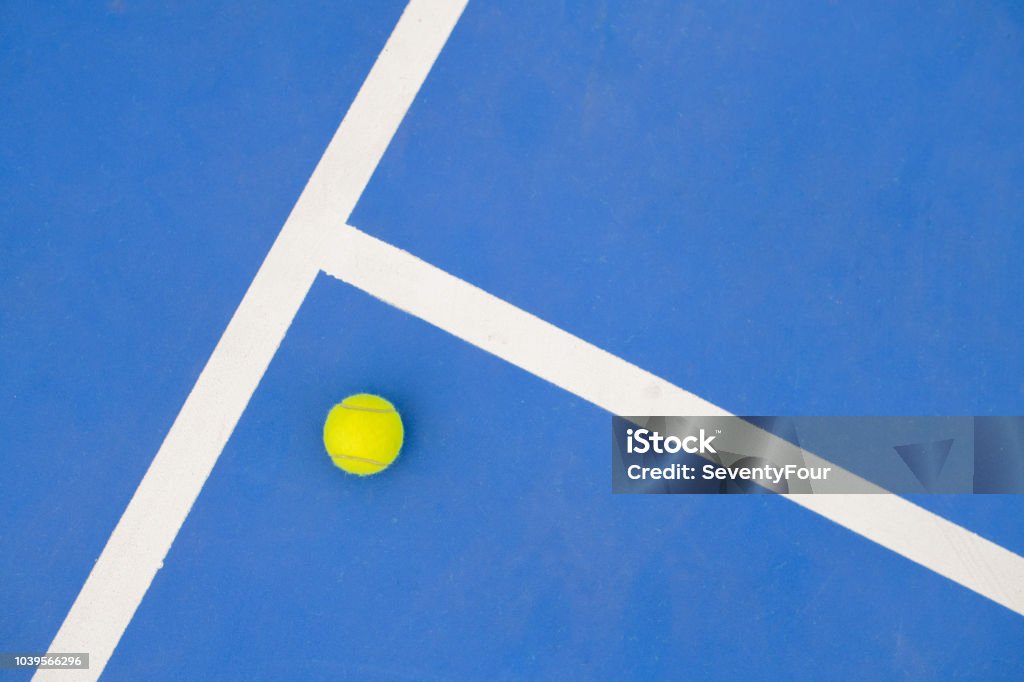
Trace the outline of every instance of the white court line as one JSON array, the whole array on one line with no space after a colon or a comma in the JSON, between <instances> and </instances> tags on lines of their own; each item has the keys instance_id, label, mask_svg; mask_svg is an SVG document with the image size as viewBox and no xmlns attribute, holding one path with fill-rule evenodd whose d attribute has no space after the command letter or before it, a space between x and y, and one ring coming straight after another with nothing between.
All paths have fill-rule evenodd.
<instances>
[{"instance_id":1,"label":"white court line","mask_svg":"<svg viewBox=\"0 0 1024 682\"><path fill-rule=\"evenodd\" d=\"M56 652L89 652L92 666L88 671L38 670L35 680L94 680L100 675L149 586L314 279L326 255L325 271L616 414L724 415L728 412L395 248L344 225L394 133L464 8L465 0L411 0L242 301L48 650ZM1024 559L896 496L867 496L790 496L793 501L1024 615Z\"/></svg>"},{"instance_id":2,"label":"white court line","mask_svg":"<svg viewBox=\"0 0 1024 682\"><path fill-rule=\"evenodd\" d=\"M98 679L164 559L207 478L320 269L317 260L321 232L344 224L466 5L464 0L412 0L404 11L236 311L48 649L52 652L86 652L90 654L89 670L39 670L33 680L93 680Z\"/></svg>"},{"instance_id":3,"label":"white court line","mask_svg":"<svg viewBox=\"0 0 1024 682\"><path fill-rule=\"evenodd\" d=\"M385 242L349 226L324 233L323 253L325 272L529 372L612 413L622 415L639 414L705 416L730 414L726 411L682 389ZM1024 558L901 497L892 494L785 495L790 500L861 535L1024 616Z\"/></svg>"}]
</instances>

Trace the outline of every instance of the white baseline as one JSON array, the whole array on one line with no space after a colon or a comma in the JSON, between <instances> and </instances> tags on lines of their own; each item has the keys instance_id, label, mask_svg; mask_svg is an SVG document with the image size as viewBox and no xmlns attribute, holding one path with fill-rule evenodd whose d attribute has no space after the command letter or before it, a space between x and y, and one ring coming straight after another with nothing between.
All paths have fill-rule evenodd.
<instances>
[{"instance_id":1,"label":"white baseline","mask_svg":"<svg viewBox=\"0 0 1024 682\"><path fill-rule=\"evenodd\" d=\"M320 269L318 259L322 233L345 223L464 9L466 0L412 0L404 11L200 375L51 644L48 651L90 653L89 670L38 670L33 680L96 680L101 674L166 555Z\"/></svg>"}]
</instances>

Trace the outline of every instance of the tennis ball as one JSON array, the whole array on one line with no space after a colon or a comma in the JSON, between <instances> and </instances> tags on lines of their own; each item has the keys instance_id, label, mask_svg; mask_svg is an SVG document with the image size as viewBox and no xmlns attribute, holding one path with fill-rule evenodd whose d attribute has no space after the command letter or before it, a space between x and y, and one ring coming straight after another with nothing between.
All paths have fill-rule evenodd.
<instances>
[{"instance_id":1,"label":"tennis ball","mask_svg":"<svg viewBox=\"0 0 1024 682\"><path fill-rule=\"evenodd\" d=\"M403 444L404 430L400 415L390 401L379 396L363 393L347 397L331 409L324 424L323 437L325 447L335 465L347 472L364 476L377 473L385 469L396 459Z\"/></svg>"}]
</instances>

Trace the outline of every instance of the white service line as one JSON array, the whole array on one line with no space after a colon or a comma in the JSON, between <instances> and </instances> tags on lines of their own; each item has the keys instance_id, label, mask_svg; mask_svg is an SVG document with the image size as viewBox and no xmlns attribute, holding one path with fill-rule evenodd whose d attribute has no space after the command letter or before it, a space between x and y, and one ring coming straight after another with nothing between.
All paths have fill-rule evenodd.
<instances>
[{"instance_id":1,"label":"white service line","mask_svg":"<svg viewBox=\"0 0 1024 682\"><path fill-rule=\"evenodd\" d=\"M699 416L728 415L727 411L704 400L418 258L350 226L323 233L322 266L327 273L598 406L618 415L654 414ZM1024 558L899 496L887 494L828 494L824 495L785 495L788 499L1024 616Z\"/></svg>"},{"instance_id":2,"label":"white service line","mask_svg":"<svg viewBox=\"0 0 1024 682\"><path fill-rule=\"evenodd\" d=\"M350 226L346 225L324 233L321 250L321 267L326 273L353 285L382 300L615 414L622 415L656 414L727 416L727 411L571 334L416 257Z\"/></svg>"},{"instance_id":3,"label":"white service line","mask_svg":"<svg viewBox=\"0 0 1024 682\"><path fill-rule=\"evenodd\" d=\"M33 680L96 680L101 674L166 555L317 274L321 232L341 226L349 216L463 10L466 0L412 0L404 11L208 361L49 648L51 652L87 652L90 656L89 670L38 670Z\"/></svg>"}]
</instances>

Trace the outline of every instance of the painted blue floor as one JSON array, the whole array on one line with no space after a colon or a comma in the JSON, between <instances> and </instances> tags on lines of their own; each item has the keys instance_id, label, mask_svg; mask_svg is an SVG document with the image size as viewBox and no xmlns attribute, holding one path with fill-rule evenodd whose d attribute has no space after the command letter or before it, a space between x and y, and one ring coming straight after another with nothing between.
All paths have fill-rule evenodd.
<instances>
[{"instance_id":1,"label":"painted blue floor","mask_svg":"<svg viewBox=\"0 0 1024 682\"><path fill-rule=\"evenodd\" d=\"M793 2L606 6L598 2L524 9L486 2L470 6L351 219L356 225L738 414L1020 414L1024 403L1024 317L1019 310L1024 291L1024 130L1018 113L1024 109L1024 17L1018 7L929 6L906 3L814 6ZM1023 500L923 497L915 501L1024 553Z\"/></svg>"},{"instance_id":2,"label":"painted blue floor","mask_svg":"<svg viewBox=\"0 0 1024 682\"><path fill-rule=\"evenodd\" d=\"M750 414L1022 414L1023 409L1024 186L1024 15L1016 4L598 3L471 3L352 217L351 223L734 412ZM611 497L607 413L324 275L304 305L109 666L105 679L822 678L1019 679L1024 663L1022 618L779 498ZM144 7L116 2L59 11L32 5L0 7L0 449L0 651L44 651L403 7L402 3ZM342 476L322 452L318 432L329 404L358 389L380 391L398 404L408 425L408 447L388 474L364 481ZM1024 554L1024 499L922 496L914 501Z\"/></svg>"},{"instance_id":3,"label":"painted blue floor","mask_svg":"<svg viewBox=\"0 0 1024 682\"><path fill-rule=\"evenodd\" d=\"M982 677L1012 679L1019 670L1024 619L778 498L611 497L606 413L341 283L322 277L307 300L109 668L110 679L276 679L301 677L359 679L637 679L695 677L726 679L818 679L829 668L853 679ZM323 407L341 394L365 388L392 396L408 424L408 439L398 466L381 479L356 480L339 473L319 448ZM154 668L153 660L180 660L180 670Z\"/></svg>"},{"instance_id":4,"label":"painted blue floor","mask_svg":"<svg viewBox=\"0 0 1024 682\"><path fill-rule=\"evenodd\" d=\"M0 438L0 651L42 651L47 647L344 113L377 56L404 5L398 1L367 8L326 3L299 11L270 3L244 10L195 4L163 10L126 5L121 12L93 5L57 10L34 4L0 7L1 90L0 139Z\"/></svg>"}]
</instances>

